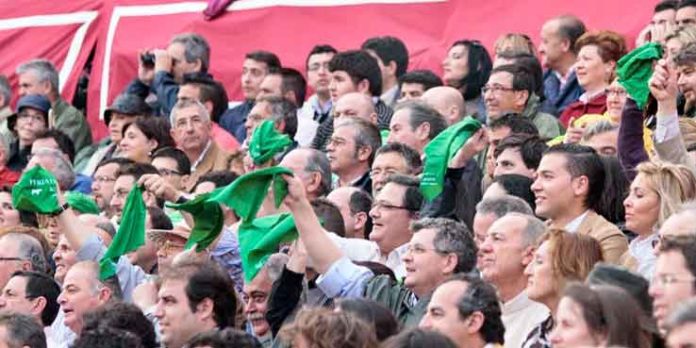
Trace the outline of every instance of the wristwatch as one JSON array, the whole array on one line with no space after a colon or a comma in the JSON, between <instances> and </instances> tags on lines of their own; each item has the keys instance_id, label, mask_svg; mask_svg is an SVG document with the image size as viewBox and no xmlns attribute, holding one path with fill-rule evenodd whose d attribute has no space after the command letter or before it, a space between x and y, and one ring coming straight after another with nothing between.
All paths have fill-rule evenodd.
<instances>
[{"instance_id":1,"label":"wristwatch","mask_svg":"<svg viewBox=\"0 0 696 348\"><path fill-rule=\"evenodd\" d=\"M71 208L69 204L66 202L60 208L60 209L52 214L54 216L58 216L68 209L70 209Z\"/></svg>"}]
</instances>

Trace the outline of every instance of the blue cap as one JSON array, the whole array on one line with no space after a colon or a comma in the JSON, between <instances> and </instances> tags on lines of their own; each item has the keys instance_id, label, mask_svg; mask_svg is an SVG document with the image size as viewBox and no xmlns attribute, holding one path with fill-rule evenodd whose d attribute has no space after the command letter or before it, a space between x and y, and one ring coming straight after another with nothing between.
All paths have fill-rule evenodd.
<instances>
[{"instance_id":1,"label":"blue cap","mask_svg":"<svg viewBox=\"0 0 696 348\"><path fill-rule=\"evenodd\" d=\"M16 108L18 112L25 107L30 107L48 114L51 107L51 103L45 96L37 94L33 94L29 95L26 95L20 98Z\"/></svg>"},{"instance_id":2,"label":"blue cap","mask_svg":"<svg viewBox=\"0 0 696 348\"><path fill-rule=\"evenodd\" d=\"M20 98L17 104L16 112L7 118L7 128L12 131L14 131L17 119L17 114L24 108L29 107L37 110L42 112L44 116L44 120L47 126L49 122L48 117L49 110L51 109L51 103L45 96L37 94L32 94L30 95L26 95Z\"/></svg>"}]
</instances>

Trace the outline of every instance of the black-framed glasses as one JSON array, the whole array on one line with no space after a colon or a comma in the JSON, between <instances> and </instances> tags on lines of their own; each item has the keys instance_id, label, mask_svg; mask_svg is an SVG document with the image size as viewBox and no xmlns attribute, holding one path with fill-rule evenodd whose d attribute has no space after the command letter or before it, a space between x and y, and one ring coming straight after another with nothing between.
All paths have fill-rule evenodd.
<instances>
[{"instance_id":1,"label":"black-framed glasses","mask_svg":"<svg viewBox=\"0 0 696 348\"><path fill-rule=\"evenodd\" d=\"M372 205L372 209L376 209L397 210L406 210L411 211L410 207L394 205L384 202L374 202Z\"/></svg>"},{"instance_id":2,"label":"black-framed glasses","mask_svg":"<svg viewBox=\"0 0 696 348\"><path fill-rule=\"evenodd\" d=\"M24 259L17 257L0 257L0 262L11 261L24 261Z\"/></svg>"},{"instance_id":3,"label":"black-framed glasses","mask_svg":"<svg viewBox=\"0 0 696 348\"><path fill-rule=\"evenodd\" d=\"M491 86L486 85L481 88L481 94L484 94L490 91L490 92L497 93L509 91L514 91L515 89L511 87L507 87L500 85L489 85Z\"/></svg>"}]
</instances>

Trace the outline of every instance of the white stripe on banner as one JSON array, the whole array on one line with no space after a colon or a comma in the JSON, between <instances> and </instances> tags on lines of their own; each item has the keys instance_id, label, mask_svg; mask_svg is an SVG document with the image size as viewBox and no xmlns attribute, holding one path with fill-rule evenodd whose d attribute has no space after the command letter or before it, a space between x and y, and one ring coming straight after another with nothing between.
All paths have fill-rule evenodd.
<instances>
[{"instance_id":1,"label":"white stripe on banner","mask_svg":"<svg viewBox=\"0 0 696 348\"><path fill-rule=\"evenodd\" d=\"M100 93L100 107L99 118L101 119L106 108L109 91L109 72L112 49L116 28L121 17L166 15L182 13L201 12L207 7L207 2L180 2L182 3L148 5L126 6L118 6L114 7L110 20L107 35L107 39L103 65ZM239 0L234 2L228 7L227 11L247 10L279 6L306 7L312 6L317 7L358 5L375 4L400 4L423 3L437 3L444 2L448 0Z\"/></svg>"},{"instance_id":2,"label":"white stripe on banner","mask_svg":"<svg viewBox=\"0 0 696 348\"><path fill-rule=\"evenodd\" d=\"M75 33L69 47L67 55L59 73L59 90L62 91L73 69L78 56L82 48L87 31L91 23L98 17L98 11L83 11L79 12L61 14L43 15L20 17L0 20L0 30L6 30L31 27L37 27L56 26L74 24L82 24Z\"/></svg>"}]
</instances>

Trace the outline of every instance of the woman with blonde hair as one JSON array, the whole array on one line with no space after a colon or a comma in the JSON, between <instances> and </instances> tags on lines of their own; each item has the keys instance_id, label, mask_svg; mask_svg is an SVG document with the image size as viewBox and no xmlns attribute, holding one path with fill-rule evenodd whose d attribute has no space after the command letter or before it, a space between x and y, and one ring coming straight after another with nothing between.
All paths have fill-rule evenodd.
<instances>
[{"instance_id":1,"label":"woman with blonde hair","mask_svg":"<svg viewBox=\"0 0 696 348\"><path fill-rule=\"evenodd\" d=\"M649 279L651 279L656 258L653 252L653 244L657 239L656 231L660 228L666 219L676 211L683 202L696 198L696 179L687 166L658 161L642 162L636 169L637 174L630 187L628 197L624 200L626 228L638 235L629 245L629 249L622 258L623 265Z\"/></svg>"},{"instance_id":2,"label":"woman with blonde hair","mask_svg":"<svg viewBox=\"0 0 696 348\"><path fill-rule=\"evenodd\" d=\"M696 42L696 27L692 26L684 26L682 27L676 27L668 30L664 38L664 45L665 59L669 60L673 59L682 47L691 42Z\"/></svg>"},{"instance_id":3,"label":"woman with blonde hair","mask_svg":"<svg viewBox=\"0 0 696 348\"><path fill-rule=\"evenodd\" d=\"M589 236L571 233L558 229L551 229L540 238L533 260L525 269L525 273L528 277L527 292L529 299L543 304L548 307L551 314L530 333L522 347L551 347L549 335L554 326L554 316L566 284L576 281L583 282L597 262L603 261L602 250L598 241Z\"/></svg>"},{"instance_id":4,"label":"woman with blonde hair","mask_svg":"<svg viewBox=\"0 0 696 348\"><path fill-rule=\"evenodd\" d=\"M298 313L293 323L283 327L279 333L279 339L290 346L300 348L378 348L378 343L374 328L364 321L353 314L343 311L334 311L324 308L305 308Z\"/></svg>"},{"instance_id":5,"label":"woman with blonde hair","mask_svg":"<svg viewBox=\"0 0 696 348\"><path fill-rule=\"evenodd\" d=\"M521 33L507 33L502 35L495 41L494 50L496 56L503 52L522 53L527 53L536 56L537 54L534 44L528 35Z\"/></svg>"}]
</instances>

